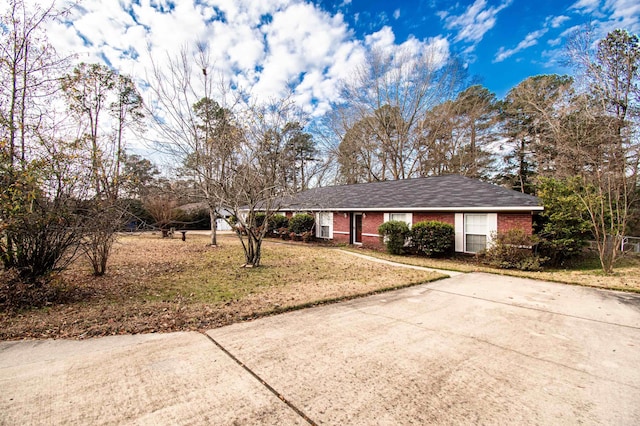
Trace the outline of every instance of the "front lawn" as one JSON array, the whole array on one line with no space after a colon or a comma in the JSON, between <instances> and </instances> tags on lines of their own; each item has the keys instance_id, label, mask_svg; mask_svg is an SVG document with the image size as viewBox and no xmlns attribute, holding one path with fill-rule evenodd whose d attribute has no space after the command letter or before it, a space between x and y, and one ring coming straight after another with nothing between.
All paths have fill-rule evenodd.
<instances>
[{"instance_id":1,"label":"front lawn","mask_svg":"<svg viewBox=\"0 0 640 426\"><path fill-rule=\"evenodd\" d=\"M569 269L551 268L538 272L498 269L476 263L472 257L463 260L447 259L435 259L415 256L393 255L384 252L362 249L347 249L354 251L395 262L441 269L464 272L486 272L514 276L571 284L636 292L640 292L640 257L636 256L625 257L617 264L613 275L603 275L598 259L594 257L586 259Z\"/></svg>"},{"instance_id":2,"label":"front lawn","mask_svg":"<svg viewBox=\"0 0 640 426\"><path fill-rule=\"evenodd\" d=\"M443 277L439 274L394 267L371 262L341 254L339 250L303 245L283 245L271 240L266 241L263 248L263 267L251 269L241 268L243 261L242 248L234 235L219 235L220 245L215 248L207 246L208 236L188 234L186 243L177 239L162 239L157 235L122 236L115 245L106 277L91 278L89 266L80 260L59 278L60 301L47 307L16 312L0 311L0 339L63 337L79 338L115 334L208 329L255 317L430 281Z\"/></svg>"}]
</instances>

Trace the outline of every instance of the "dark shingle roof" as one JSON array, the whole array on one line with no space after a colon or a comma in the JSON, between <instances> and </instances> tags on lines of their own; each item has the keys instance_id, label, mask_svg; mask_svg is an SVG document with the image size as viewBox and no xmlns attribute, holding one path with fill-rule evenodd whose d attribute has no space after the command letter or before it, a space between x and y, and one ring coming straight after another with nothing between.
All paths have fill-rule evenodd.
<instances>
[{"instance_id":1,"label":"dark shingle roof","mask_svg":"<svg viewBox=\"0 0 640 426\"><path fill-rule=\"evenodd\" d=\"M306 210L310 211L327 210L339 211L352 210L426 210L477 209L481 208L506 210L513 208L520 210L542 210L540 200L536 197L470 178L457 175L446 175L431 177L316 188L296 194L284 204L282 210Z\"/></svg>"}]
</instances>

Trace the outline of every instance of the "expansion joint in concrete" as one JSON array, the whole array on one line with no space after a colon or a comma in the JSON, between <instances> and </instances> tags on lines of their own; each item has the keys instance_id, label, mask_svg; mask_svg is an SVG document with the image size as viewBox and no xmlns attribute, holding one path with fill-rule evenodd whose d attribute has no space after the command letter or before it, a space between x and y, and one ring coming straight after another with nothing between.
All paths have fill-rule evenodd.
<instances>
[{"instance_id":1,"label":"expansion joint in concrete","mask_svg":"<svg viewBox=\"0 0 640 426\"><path fill-rule=\"evenodd\" d=\"M230 358L256 379L256 380L290 408L310 425L316 426L318 424L311 419L301 410L288 400L279 392L243 363L229 351L209 335L206 333L202 333L213 343Z\"/></svg>"}]
</instances>

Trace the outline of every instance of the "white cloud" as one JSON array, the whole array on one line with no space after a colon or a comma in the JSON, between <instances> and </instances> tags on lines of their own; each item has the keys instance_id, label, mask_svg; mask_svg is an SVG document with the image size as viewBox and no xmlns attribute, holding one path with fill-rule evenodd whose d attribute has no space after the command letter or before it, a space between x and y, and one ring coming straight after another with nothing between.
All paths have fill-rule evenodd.
<instances>
[{"instance_id":1,"label":"white cloud","mask_svg":"<svg viewBox=\"0 0 640 426\"><path fill-rule=\"evenodd\" d=\"M386 26L380 30L372 34L365 37L364 46L370 50L376 50L392 57L396 53L407 54L414 58L425 54L430 54L432 63L442 65L450 56L450 45L448 39L442 36L433 37L425 40L419 40L414 37L410 37L404 42L396 45L394 32L390 27Z\"/></svg>"},{"instance_id":2,"label":"white cloud","mask_svg":"<svg viewBox=\"0 0 640 426\"><path fill-rule=\"evenodd\" d=\"M349 72L362 57L358 51L363 49L362 43L352 40L353 35L340 14L332 15L303 0L265 0L258 2L251 0L179 0L173 2L158 0L122 0L118 1L84 0L81 8L76 8L67 23L54 24L48 32L52 41L61 52L80 53L79 60L86 62L107 62L115 68L142 80L149 73L152 58L155 63L162 65L169 56L176 56L183 47L194 49L197 42L206 42L218 72L257 97L283 96L293 87L302 86L296 93L305 93L303 100L313 101L314 105L330 101L335 94L330 88Z\"/></svg>"},{"instance_id":3,"label":"white cloud","mask_svg":"<svg viewBox=\"0 0 640 426\"><path fill-rule=\"evenodd\" d=\"M574 26L567 28L561 32L560 37L562 37L563 38L571 35L577 31L579 31L583 29L583 26L581 25L574 25Z\"/></svg>"},{"instance_id":4,"label":"white cloud","mask_svg":"<svg viewBox=\"0 0 640 426\"><path fill-rule=\"evenodd\" d=\"M640 33L640 2L637 0L579 0L572 5L568 10L586 17L594 31L594 38L599 39L606 37L607 33L618 28L623 28L633 33ZM561 36L565 36L570 32L566 31ZM573 27L574 30L578 27Z\"/></svg>"},{"instance_id":5,"label":"white cloud","mask_svg":"<svg viewBox=\"0 0 640 426\"><path fill-rule=\"evenodd\" d=\"M445 28L458 31L454 41L462 41L476 44L481 41L485 34L494 27L496 22L498 13L510 5L512 0L507 0L498 6L493 6L487 7L487 0L476 0L473 4L469 6L463 14L457 16L451 15L446 12L440 12L439 15L445 22Z\"/></svg>"},{"instance_id":6,"label":"white cloud","mask_svg":"<svg viewBox=\"0 0 640 426\"><path fill-rule=\"evenodd\" d=\"M394 19L397 20L400 18L401 14L401 13L400 9L396 9L393 14Z\"/></svg>"},{"instance_id":7,"label":"white cloud","mask_svg":"<svg viewBox=\"0 0 640 426\"><path fill-rule=\"evenodd\" d=\"M367 49L381 49L388 52L408 52L415 57L428 51L436 63L444 63L450 55L448 38L442 37L419 40L411 36L403 43L397 43L393 30L387 26L358 40L345 22L341 13L332 14L305 0L123 0L117 1L83 0L81 8L76 8L66 23L54 23L47 31L50 40L61 53L76 53L80 62L107 62L114 68L133 77L137 82L146 79L151 73L152 62L161 67L185 47L194 50L197 42L207 42L216 72L239 88L245 90L256 100L281 97L291 93L300 106L314 115L322 114L339 98L339 82L353 75L354 70L363 63ZM399 9L394 12L394 19L400 19ZM91 42L87 46L81 35ZM348 6L351 1L345 0L342 5Z\"/></svg>"},{"instance_id":8,"label":"white cloud","mask_svg":"<svg viewBox=\"0 0 640 426\"><path fill-rule=\"evenodd\" d=\"M506 49L503 47L501 47L494 58L493 62L501 62L519 52L525 49L538 44L538 39L547 33L548 29L544 28L534 32L529 33L515 48L511 49Z\"/></svg>"},{"instance_id":9,"label":"white cloud","mask_svg":"<svg viewBox=\"0 0 640 426\"><path fill-rule=\"evenodd\" d=\"M382 29L370 35L366 36L364 41L365 45L372 49L380 49L385 50L390 48L394 45L395 41L395 36L391 27L385 25Z\"/></svg>"},{"instance_id":10,"label":"white cloud","mask_svg":"<svg viewBox=\"0 0 640 426\"><path fill-rule=\"evenodd\" d=\"M304 93L308 100L321 98L328 94L320 88L317 92L308 85L308 81L317 81L319 75L327 79L333 79L324 72L346 58L339 49L343 45L354 47L348 42L349 34L341 15L332 16L320 11L310 4L300 3L274 14L272 22L263 28L267 51L260 77L254 88L256 95L276 97L285 95L289 85L298 86L306 82L296 93Z\"/></svg>"},{"instance_id":11,"label":"white cloud","mask_svg":"<svg viewBox=\"0 0 640 426\"><path fill-rule=\"evenodd\" d=\"M555 47L561 44L562 42L562 38L558 37L558 38L548 40L547 43L550 46Z\"/></svg>"},{"instance_id":12,"label":"white cloud","mask_svg":"<svg viewBox=\"0 0 640 426\"><path fill-rule=\"evenodd\" d=\"M597 36L602 37L606 36L606 33L616 28L624 28L635 33L640 32L640 2L637 0L579 0L572 5L568 10L573 10L580 14L588 16L591 21L593 26L599 28L601 33Z\"/></svg>"},{"instance_id":13,"label":"white cloud","mask_svg":"<svg viewBox=\"0 0 640 426\"><path fill-rule=\"evenodd\" d=\"M573 9L580 11L582 13L591 13L595 11L599 8L601 1L599 0L579 0L569 7Z\"/></svg>"},{"instance_id":14,"label":"white cloud","mask_svg":"<svg viewBox=\"0 0 640 426\"><path fill-rule=\"evenodd\" d=\"M618 28L625 28L632 32L640 32L640 3L636 0L607 0L604 6L604 10L608 15L610 20L614 21Z\"/></svg>"},{"instance_id":15,"label":"white cloud","mask_svg":"<svg viewBox=\"0 0 640 426\"><path fill-rule=\"evenodd\" d=\"M558 28L563 25L566 21L570 20L571 18L567 16L562 15L554 17L550 20L550 24L552 28Z\"/></svg>"}]
</instances>

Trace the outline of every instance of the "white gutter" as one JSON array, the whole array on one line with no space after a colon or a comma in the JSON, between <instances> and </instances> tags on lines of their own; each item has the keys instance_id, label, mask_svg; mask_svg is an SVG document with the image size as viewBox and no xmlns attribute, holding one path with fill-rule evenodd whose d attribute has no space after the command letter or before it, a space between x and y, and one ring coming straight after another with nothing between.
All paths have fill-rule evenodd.
<instances>
[{"instance_id":1,"label":"white gutter","mask_svg":"<svg viewBox=\"0 0 640 426\"><path fill-rule=\"evenodd\" d=\"M543 206L528 206L494 207L490 206L484 207L407 207L400 208L396 207L357 208L333 208L329 207L315 208L306 208L302 206L299 209L289 208L280 209L280 211L316 211L339 212L520 212L541 211L545 210Z\"/></svg>"}]
</instances>

